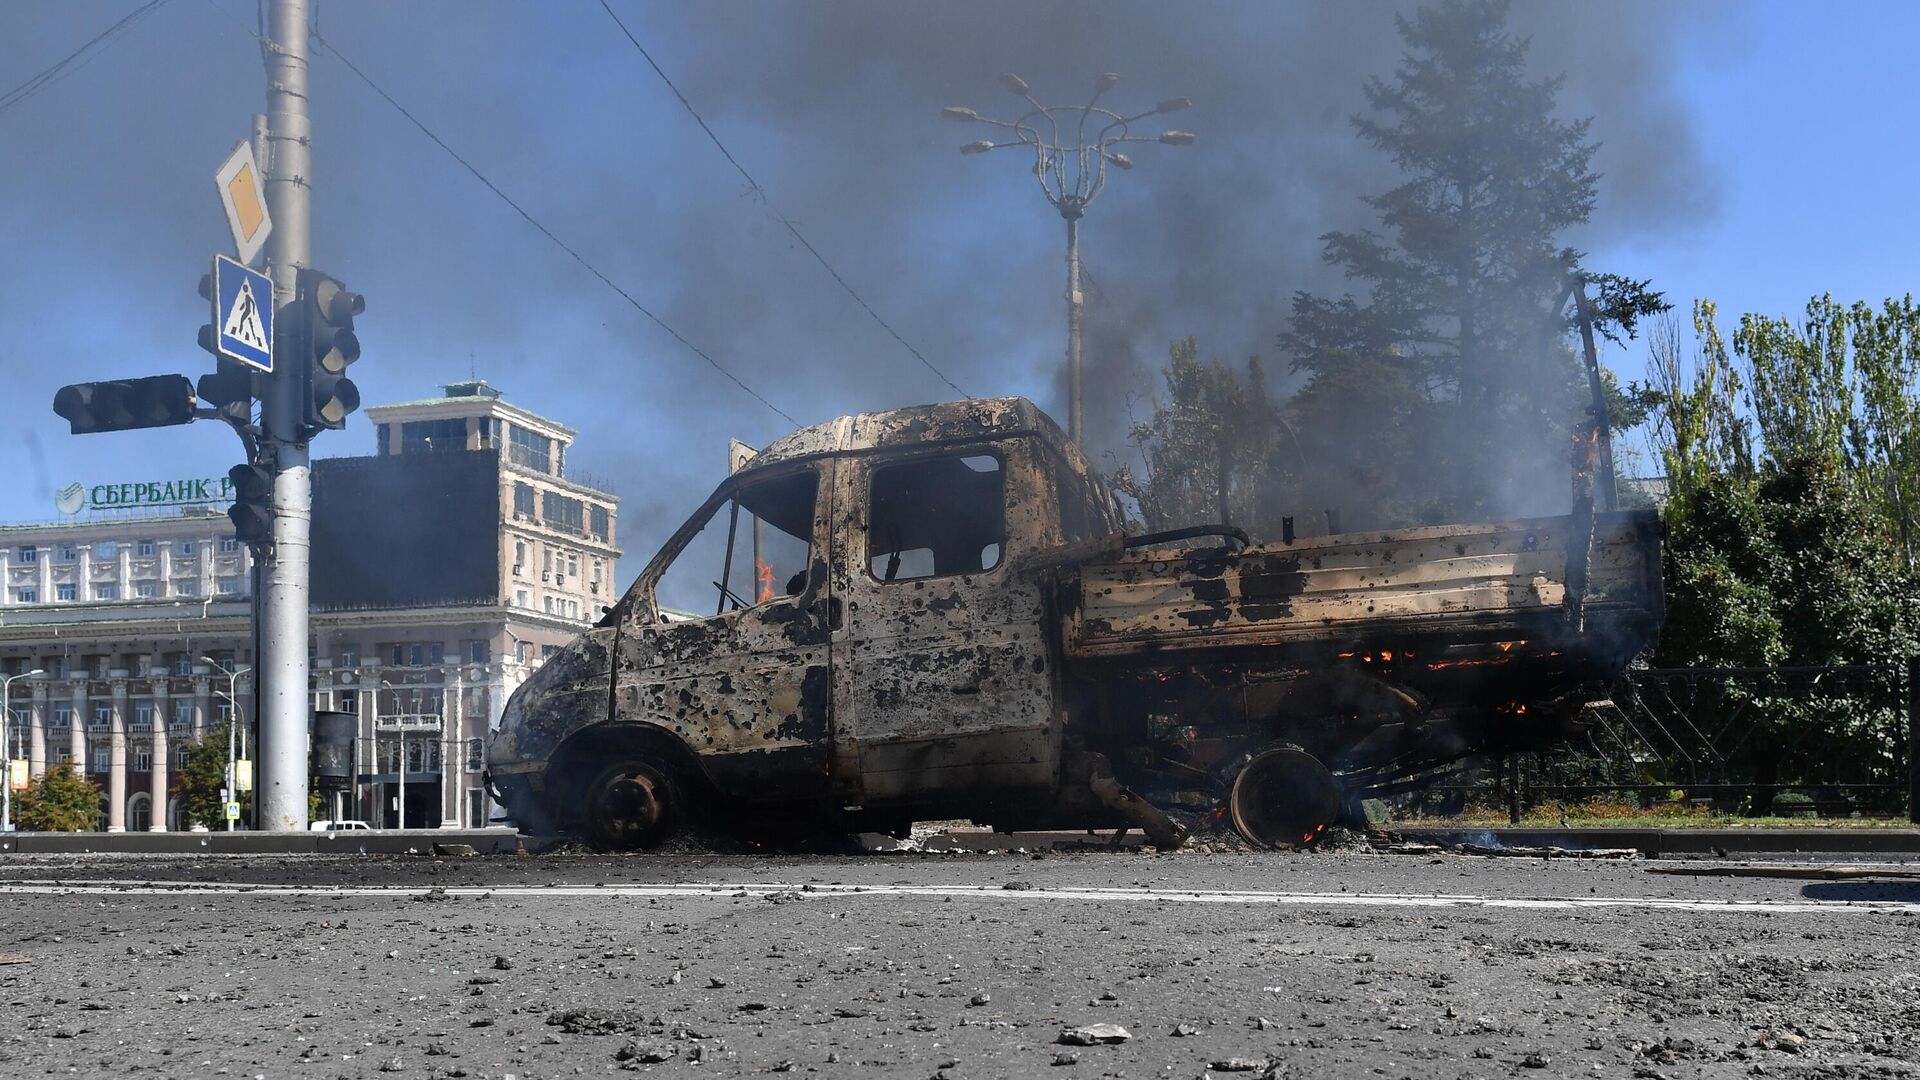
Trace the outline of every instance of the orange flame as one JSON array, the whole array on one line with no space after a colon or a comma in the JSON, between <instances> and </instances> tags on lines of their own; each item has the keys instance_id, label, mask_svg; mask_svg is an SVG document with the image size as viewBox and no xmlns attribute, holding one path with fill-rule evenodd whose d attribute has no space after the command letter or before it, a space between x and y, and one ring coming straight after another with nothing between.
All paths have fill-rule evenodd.
<instances>
[{"instance_id":1,"label":"orange flame","mask_svg":"<svg viewBox=\"0 0 1920 1080\"><path fill-rule=\"evenodd\" d=\"M774 571L770 564L756 558L755 563L758 592L756 602L763 602L774 598Z\"/></svg>"}]
</instances>

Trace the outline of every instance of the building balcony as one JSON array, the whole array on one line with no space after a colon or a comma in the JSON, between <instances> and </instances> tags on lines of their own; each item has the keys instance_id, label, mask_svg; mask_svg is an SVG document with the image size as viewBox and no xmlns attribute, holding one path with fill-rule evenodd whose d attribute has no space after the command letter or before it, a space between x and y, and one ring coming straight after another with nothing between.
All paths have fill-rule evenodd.
<instances>
[{"instance_id":1,"label":"building balcony","mask_svg":"<svg viewBox=\"0 0 1920 1080\"><path fill-rule=\"evenodd\" d=\"M375 721L376 730L399 731L439 730L442 724L442 717L437 714L388 714L377 717Z\"/></svg>"}]
</instances>

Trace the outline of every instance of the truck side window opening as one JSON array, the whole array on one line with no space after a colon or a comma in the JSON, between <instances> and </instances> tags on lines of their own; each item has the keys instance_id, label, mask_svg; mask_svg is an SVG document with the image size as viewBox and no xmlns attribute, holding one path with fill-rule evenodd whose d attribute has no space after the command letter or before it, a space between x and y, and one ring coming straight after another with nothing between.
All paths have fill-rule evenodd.
<instances>
[{"instance_id":1,"label":"truck side window opening","mask_svg":"<svg viewBox=\"0 0 1920 1080\"><path fill-rule=\"evenodd\" d=\"M992 570L1001 561L1005 539L1004 473L998 457L977 454L940 457L875 468L871 477L868 522L869 571L876 578L887 583Z\"/></svg>"},{"instance_id":2,"label":"truck side window opening","mask_svg":"<svg viewBox=\"0 0 1920 1080\"><path fill-rule=\"evenodd\" d=\"M654 596L660 608L695 613L700 618L799 594L805 590L810 568L814 513L818 482L817 473L807 470L790 476L748 484L714 508L698 532L674 558L657 583Z\"/></svg>"}]
</instances>

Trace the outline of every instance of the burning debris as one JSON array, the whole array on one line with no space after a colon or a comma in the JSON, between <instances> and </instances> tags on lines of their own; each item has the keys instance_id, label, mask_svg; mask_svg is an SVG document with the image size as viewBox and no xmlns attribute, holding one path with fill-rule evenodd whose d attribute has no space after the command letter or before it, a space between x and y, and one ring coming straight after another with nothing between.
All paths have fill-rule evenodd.
<instances>
[{"instance_id":1,"label":"burning debris","mask_svg":"<svg viewBox=\"0 0 1920 1080\"><path fill-rule=\"evenodd\" d=\"M739 469L670 541L601 623L543 666L512 699L489 751L490 780L524 829L572 829L607 847L652 846L698 820L774 841L821 829L909 834L914 820L968 818L1004 831L1065 827L1138 829L1163 850L1187 838L1175 812L1209 813L1261 847L1309 847L1339 821L1359 822L1358 800L1413 789L1462 756L1548 746L1577 729L1583 710L1656 632L1662 614L1657 521L1649 514L1619 512L1328 536L1261 546L1230 525L1204 525L1143 536L1125 535L1110 496L1050 420L1019 398L926 406L847 418L794 432ZM717 612L708 618L666 620L657 594L663 577L691 572L713 580ZM724 526L725 556L715 577L694 540L708 526ZM783 583L762 548L798 569Z\"/></svg>"}]
</instances>

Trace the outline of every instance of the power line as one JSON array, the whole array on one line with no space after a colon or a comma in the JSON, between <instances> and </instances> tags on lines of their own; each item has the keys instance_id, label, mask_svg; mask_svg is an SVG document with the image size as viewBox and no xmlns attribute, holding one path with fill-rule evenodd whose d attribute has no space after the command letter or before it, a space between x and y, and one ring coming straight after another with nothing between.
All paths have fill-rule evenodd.
<instances>
[{"instance_id":1,"label":"power line","mask_svg":"<svg viewBox=\"0 0 1920 1080\"><path fill-rule=\"evenodd\" d=\"M801 426L794 417L780 408L646 307L521 206L376 83L329 41L313 32L311 40L337 59L363 82L528 223L639 312L741 389L794 426Z\"/></svg>"},{"instance_id":2,"label":"power line","mask_svg":"<svg viewBox=\"0 0 1920 1080\"><path fill-rule=\"evenodd\" d=\"M733 155L691 103L614 11L607 0L600 0L601 5L636 50L671 91L727 161L742 177L772 215L880 327L949 387L964 397L971 397L938 367L910 343L877 312L801 233L793 222L773 204L764 188Z\"/></svg>"},{"instance_id":3,"label":"power line","mask_svg":"<svg viewBox=\"0 0 1920 1080\"><path fill-rule=\"evenodd\" d=\"M136 21L170 0L149 0L86 42L62 59L0 96L0 113L22 103L61 78L82 66L85 62L75 65L80 58L111 37L127 29Z\"/></svg>"}]
</instances>

